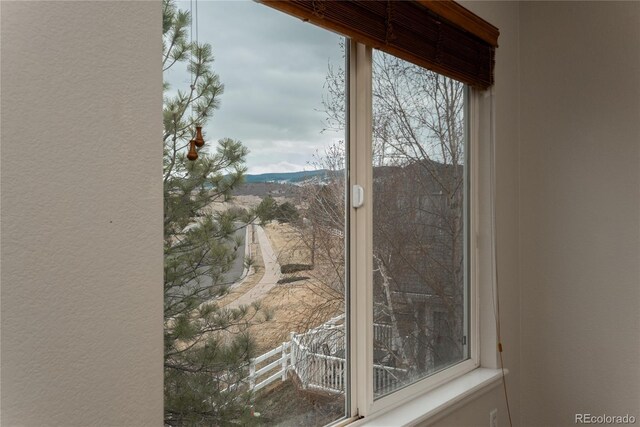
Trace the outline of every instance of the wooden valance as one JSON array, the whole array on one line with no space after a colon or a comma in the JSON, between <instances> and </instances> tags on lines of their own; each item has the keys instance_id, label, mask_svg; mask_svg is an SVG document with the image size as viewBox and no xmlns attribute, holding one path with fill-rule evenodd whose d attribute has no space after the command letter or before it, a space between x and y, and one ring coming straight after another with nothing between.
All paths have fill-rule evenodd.
<instances>
[{"instance_id":1,"label":"wooden valance","mask_svg":"<svg viewBox=\"0 0 640 427\"><path fill-rule=\"evenodd\" d=\"M463 7L451 0L432 1L428 0L396 1L392 0L258 0L263 4L292 15L319 26L342 34L357 41L478 88L485 89L493 84L495 50L499 33L498 29Z\"/></svg>"}]
</instances>

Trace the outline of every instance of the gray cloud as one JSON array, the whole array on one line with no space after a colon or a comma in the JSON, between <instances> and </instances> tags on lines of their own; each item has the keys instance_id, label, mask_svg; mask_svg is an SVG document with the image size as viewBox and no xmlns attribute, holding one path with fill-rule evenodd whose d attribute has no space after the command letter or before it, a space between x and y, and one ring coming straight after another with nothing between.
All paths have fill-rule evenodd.
<instances>
[{"instance_id":1,"label":"gray cloud","mask_svg":"<svg viewBox=\"0 0 640 427\"><path fill-rule=\"evenodd\" d=\"M215 60L213 68L225 86L225 92L221 99L221 107L204 129L206 138L213 141L223 137L228 137L241 140L251 151L247 165L251 174L269 171L290 171L307 167L313 155L344 135L327 132L321 133L324 126L324 115L321 104L325 79L329 61L336 66L344 62L343 54L339 46L340 36L314 26L260 4L248 1L198 1L198 36L200 41L212 44ZM173 89L188 88L189 76L182 66L166 75ZM189 10L189 2L179 2L178 7Z\"/></svg>"}]
</instances>

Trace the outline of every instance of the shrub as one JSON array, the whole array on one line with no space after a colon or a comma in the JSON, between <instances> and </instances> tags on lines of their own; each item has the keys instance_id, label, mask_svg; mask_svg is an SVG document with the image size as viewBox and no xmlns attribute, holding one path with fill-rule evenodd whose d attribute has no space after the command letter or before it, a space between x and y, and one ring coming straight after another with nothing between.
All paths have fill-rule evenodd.
<instances>
[{"instance_id":1,"label":"shrub","mask_svg":"<svg viewBox=\"0 0 640 427\"><path fill-rule=\"evenodd\" d=\"M313 265L309 264L286 264L281 266L281 273L283 274L296 273L294 272L313 270Z\"/></svg>"},{"instance_id":2,"label":"shrub","mask_svg":"<svg viewBox=\"0 0 640 427\"><path fill-rule=\"evenodd\" d=\"M305 276L292 276L294 277L289 277L281 279L277 281L277 284L285 284L303 280L306 280L310 278L311 277Z\"/></svg>"}]
</instances>

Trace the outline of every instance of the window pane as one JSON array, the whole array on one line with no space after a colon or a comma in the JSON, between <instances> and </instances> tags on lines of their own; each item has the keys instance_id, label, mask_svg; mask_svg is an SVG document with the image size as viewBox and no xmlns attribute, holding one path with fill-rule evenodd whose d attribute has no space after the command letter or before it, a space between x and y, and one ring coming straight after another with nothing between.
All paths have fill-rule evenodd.
<instances>
[{"instance_id":1,"label":"window pane","mask_svg":"<svg viewBox=\"0 0 640 427\"><path fill-rule=\"evenodd\" d=\"M468 355L465 335L467 318L465 265L467 257L465 243L466 182L465 177L465 88L463 84L379 51L373 51L373 217L374 321L373 330L374 394L376 398L466 359Z\"/></svg>"},{"instance_id":2,"label":"window pane","mask_svg":"<svg viewBox=\"0 0 640 427\"><path fill-rule=\"evenodd\" d=\"M174 32L165 32L165 83L165 177L165 352L165 420L167 425L325 425L346 416L345 262L345 227L344 38L254 2L223 2L198 2L198 29L188 27L182 27L183 43L173 43ZM174 153L186 153L196 122L203 124L205 144L199 151L194 163ZM188 20L176 10L189 11L192 2L177 2L174 15L165 16L165 24L178 28ZM190 33L212 49L188 50ZM206 63L187 68L188 61Z\"/></svg>"}]
</instances>

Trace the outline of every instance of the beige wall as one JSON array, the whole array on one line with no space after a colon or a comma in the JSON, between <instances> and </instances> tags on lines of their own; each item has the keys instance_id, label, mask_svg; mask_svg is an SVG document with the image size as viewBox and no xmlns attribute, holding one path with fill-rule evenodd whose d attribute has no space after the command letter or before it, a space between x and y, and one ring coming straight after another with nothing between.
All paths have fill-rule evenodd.
<instances>
[{"instance_id":1,"label":"beige wall","mask_svg":"<svg viewBox=\"0 0 640 427\"><path fill-rule=\"evenodd\" d=\"M92 425L135 426L162 425L162 263L161 116L161 8L159 2L1 2L1 12L1 250L1 425L6 426L85 426Z\"/></svg>"},{"instance_id":2,"label":"beige wall","mask_svg":"<svg viewBox=\"0 0 640 427\"><path fill-rule=\"evenodd\" d=\"M520 55L521 70L520 249L522 308L522 372L521 393L523 426L573 425L575 412L612 415L631 413L640 418L640 3L587 2L543 3L532 2L521 4Z\"/></svg>"},{"instance_id":3,"label":"beige wall","mask_svg":"<svg viewBox=\"0 0 640 427\"><path fill-rule=\"evenodd\" d=\"M506 365L512 370L508 380L514 425L551 426L574 425L574 413L621 415L628 413L640 417L640 2L617 3L553 2L509 3L470 2L465 5L501 28L497 65L496 104L498 160L498 216L502 305L508 325L503 327L506 344L511 340L521 346L515 357L507 351ZM499 425L505 426L503 397L497 388L475 399L436 422L437 426L487 426L489 409L497 407L500 414ZM514 262L519 265L519 277L510 276ZM507 131L520 121L515 135ZM512 137L513 145L507 146L506 136ZM513 224L513 209L519 223ZM519 307L522 311L519 325L517 320Z\"/></svg>"}]
</instances>

